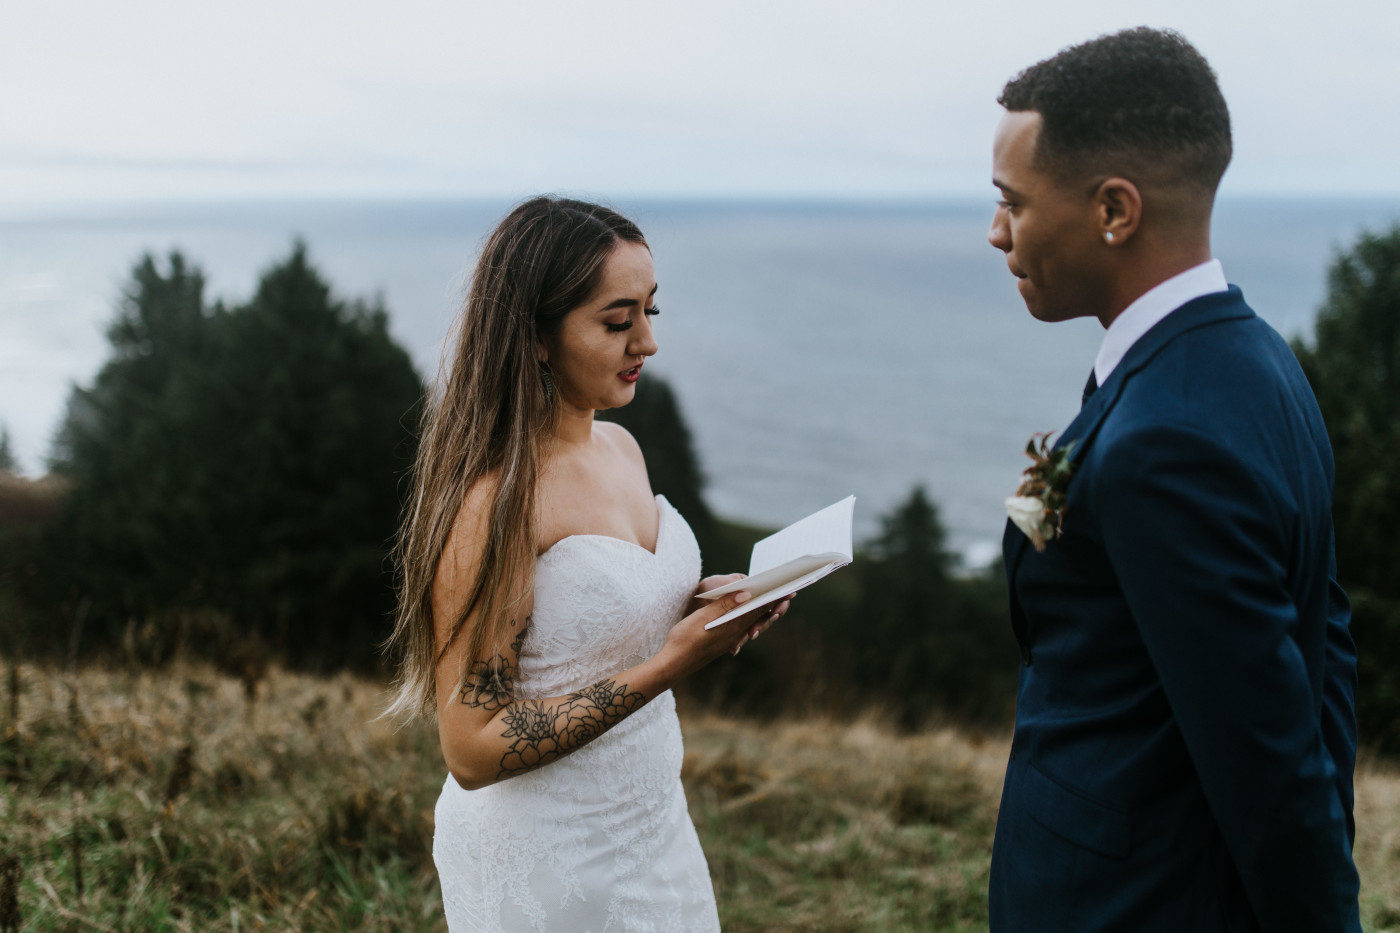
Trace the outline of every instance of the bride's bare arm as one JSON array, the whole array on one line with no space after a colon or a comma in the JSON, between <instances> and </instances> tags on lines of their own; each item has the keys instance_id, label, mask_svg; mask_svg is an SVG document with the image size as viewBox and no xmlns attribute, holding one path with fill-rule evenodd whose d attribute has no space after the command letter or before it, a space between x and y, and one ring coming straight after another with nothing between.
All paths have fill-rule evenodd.
<instances>
[{"instance_id":1,"label":"bride's bare arm","mask_svg":"<svg viewBox=\"0 0 1400 933\"><path fill-rule=\"evenodd\" d=\"M568 695L544 699L518 699L514 696L519 651L531 620L527 617L515 626L516 636L509 647L473 664L463 687L454 691L440 707L439 726L443 753L452 774L461 786L472 790L543 766L585 745L694 670L729 650L748 635L740 619L705 633L703 625L739 603L723 599L723 608L709 606L682 621L660 653L647 661Z\"/></svg>"},{"instance_id":2,"label":"bride's bare arm","mask_svg":"<svg viewBox=\"0 0 1400 933\"><path fill-rule=\"evenodd\" d=\"M464 638L457 639L439 662L436 676L441 749L450 772L461 786L472 790L543 766L585 745L687 675L748 640L770 615L769 606L708 631L703 626L741 603L748 594L734 594L697 609L674 626L660 652L651 659L564 697L518 700L514 692L519 672L519 653L531 625L532 598L527 594L516 604L508 628L508 643L495 645L469 663L464 685L458 686L464 660ZM443 554L434 589L434 611L440 642L446 640L449 622L460 612L480 557L484 528L471 500L464 507Z\"/></svg>"}]
</instances>

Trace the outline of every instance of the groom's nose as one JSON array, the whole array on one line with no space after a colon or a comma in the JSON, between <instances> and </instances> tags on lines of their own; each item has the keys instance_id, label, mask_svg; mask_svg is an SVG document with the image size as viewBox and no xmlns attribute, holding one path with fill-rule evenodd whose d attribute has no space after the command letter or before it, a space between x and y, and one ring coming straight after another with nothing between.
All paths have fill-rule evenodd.
<instances>
[{"instance_id":1,"label":"groom's nose","mask_svg":"<svg viewBox=\"0 0 1400 933\"><path fill-rule=\"evenodd\" d=\"M994 212L990 228L988 232L988 241L990 245L1004 253L1010 252L1011 242L1010 231L1005 208L998 205Z\"/></svg>"}]
</instances>

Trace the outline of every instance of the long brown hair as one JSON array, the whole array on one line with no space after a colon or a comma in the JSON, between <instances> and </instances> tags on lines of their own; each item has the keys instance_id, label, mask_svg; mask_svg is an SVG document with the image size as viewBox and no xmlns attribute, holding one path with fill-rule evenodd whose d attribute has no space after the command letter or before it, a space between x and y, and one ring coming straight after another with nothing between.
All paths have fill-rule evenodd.
<instances>
[{"instance_id":1,"label":"long brown hair","mask_svg":"<svg viewBox=\"0 0 1400 933\"><path fill-rule=\"evenodd\" d=\"M506 216L489 237L477 262L444 376L425 403L412 489L395 549L399 575L399 598L395 628L385 647L397 655L397 693L386 715L407 718L436 711L435 671L440 658L459 637L466 637L465 663L458 679L458 690L471 663L493 645L503 645L510 606L523 595L509 588L532 578L537 546L536 487L544 446L555 424L555 403L537 356L537 344L553 335L568 312L583 304L597 287L607 257L621 240L647 245L635 224L606 207L576 200L539 197L520 204ZM479 572L445 642L436 639L431 592L441 556L459 509L469 491L488 474L498 475ZM476 610L474 625L465 625Z\"/></svg>"}]
</instances>

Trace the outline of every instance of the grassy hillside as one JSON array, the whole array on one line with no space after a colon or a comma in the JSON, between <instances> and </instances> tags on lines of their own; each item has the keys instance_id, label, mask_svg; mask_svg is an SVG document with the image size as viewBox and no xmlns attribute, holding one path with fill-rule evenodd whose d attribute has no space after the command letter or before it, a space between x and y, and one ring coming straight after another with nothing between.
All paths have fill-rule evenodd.
<instances>
[{"instance_id":1,"label":"grassy hillside","mask_svg":"<svg viewBox=\"0 0 1400 933\"><path fill-rule=\"evenodd\" d=\"M0 929L5 929L6 879L16 879L21 930L444 931L429 851L432 807L443 777L434 736L423 729L396 732L374 719L382 699L379 685L349 677L311 678L274 669L252 687L202 666L178 665L161 672L82 671L73 676L23 665L5 669L0 740ZM715 881L726 931L984 930L986 874L1006 740L946 730L899 738L870 723L789 722L758 725L695 713L686 717L686 786ZM1367 930L1400 929L1400 771L1366 763L1358 778L1358 848Z\"/></svg>"}]
</instances>

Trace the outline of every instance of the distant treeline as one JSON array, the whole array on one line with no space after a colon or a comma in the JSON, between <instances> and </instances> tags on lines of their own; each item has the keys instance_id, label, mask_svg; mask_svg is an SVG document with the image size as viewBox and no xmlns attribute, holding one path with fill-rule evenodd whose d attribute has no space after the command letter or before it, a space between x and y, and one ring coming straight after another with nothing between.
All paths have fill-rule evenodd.
<instances>
[{"instance_id":1,"label":"distant treeline","mask_svg":"<svg viewBox=\"0 0 1400 933\"><path fill-rule=\"evenodd\" d=\"M111 355L91 386L74 390L51 460L51 476L36 484L11 476L0 481L0 650L56 660L102 659L157 665L180 653L208 658L251 677L272 658L306 669L376 668L392 605L393 570L386 558L405 494L423 388L406 352L391 339L382 306L337 298L297 244L287 259L267 270L249 302L233 307L205 302L203 274L175 252L162 267L149 255L137 262L108 333ZM712 665L685 688L693 698L747 714L778 715L806 710L854 715L875 708L908 728L942 715L1003 724L1013 707L1018 656L1010 633L1001 567L966 574L948 549L936 502L920 487L880 521L880 532L860 548L855 565L800 596L791 615L738 657ZM1336 519L1340 578L1352 598L1361 669L1359 712L1363 744L1400 754L1400 415L1400 227L1381 235L1365 235L1333 264L1313 343L1294 345L1323 407L1337 456ZM705 504L703 471L678 401L668 384L648 376L631 405L606 415L630 428L646 454L653 485L686 516L700 539L707 573L747 568L749 546L766 531L715 517Z\"/></svg>"}]
</instances>

